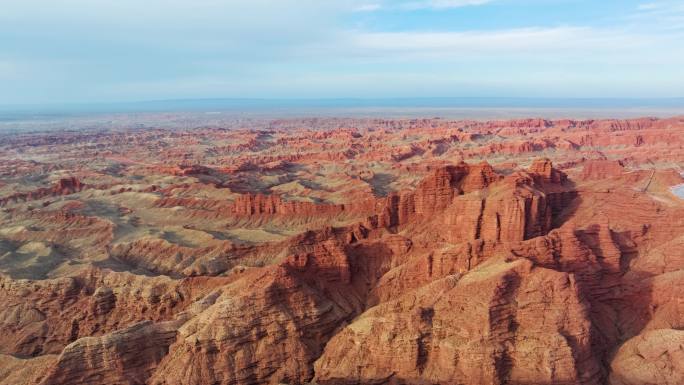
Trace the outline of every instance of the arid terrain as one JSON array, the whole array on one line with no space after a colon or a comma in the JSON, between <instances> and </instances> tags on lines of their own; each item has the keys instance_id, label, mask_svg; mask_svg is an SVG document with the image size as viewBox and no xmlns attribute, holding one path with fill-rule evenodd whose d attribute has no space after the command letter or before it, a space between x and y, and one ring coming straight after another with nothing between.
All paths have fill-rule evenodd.
<instances>
[{"instance_id":1,"label":"arid terrain","mask_svg":"<svg viewBox=\"0 0 684 385\"><path fill-rule=\"evenodd\" d=\"M619 120L485 120L320 118L237 121L225 124L123 127L0 133L0 384L146 384L163 385L224 384L602 384L621 385L684 384L684 187L684 122L683 118Z\"/></svg>"}]
</instances>

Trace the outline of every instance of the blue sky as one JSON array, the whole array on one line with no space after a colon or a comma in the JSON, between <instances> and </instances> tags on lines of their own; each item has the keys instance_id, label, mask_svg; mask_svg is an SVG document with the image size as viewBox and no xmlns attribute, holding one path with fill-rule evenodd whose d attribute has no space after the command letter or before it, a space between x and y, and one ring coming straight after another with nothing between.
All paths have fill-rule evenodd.
<instances>
[{"instance_id":1,"label":"blue sky","mask_svg":"<svg viewBox=\"0 0 684 385\"><path fill-rule=\"evenodd\" d=\"M130 101L189 98L230 98L459 97L682 97L684 88L684 1L536 0L177 0L18 0L3 5L0 14L0 104Z\"/></svg>"}]
</instances>

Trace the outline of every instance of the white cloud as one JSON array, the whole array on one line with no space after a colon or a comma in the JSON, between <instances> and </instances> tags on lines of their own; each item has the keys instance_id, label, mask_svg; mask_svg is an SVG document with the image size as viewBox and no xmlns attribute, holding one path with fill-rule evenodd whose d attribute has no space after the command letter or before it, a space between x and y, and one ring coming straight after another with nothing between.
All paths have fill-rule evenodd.
<instances>
[{"instance_id":1,"label":"white cloud","mask_svg":"<svg viewBox=\"0 0 684 385\"><path fill-rule=\"evenodd\" d=\"M484 5L492 2L495 0L404 0L400 1L390 1L371 3L363 3L353 8L353 11L358 12L372 12L382 10L397 10L410 11L426 9L437 10L441 10L464 7Z\"/></svg>"},{"instance_id":2,"label":"white cloud","mask_svg":"<svg viewBox=\"0 0 684 385\"><path fill-rule=\"evenodd\" d=\"M684 30L684 3L680 0L666 0L639 4L635 12L628 17L629 20L641 27L647 26L653 29L670 31L675 30Z\"/></svg>"},{"instance_id":3,"label":"white cloud","mask_svg":"<svg viewBox=\"0 0 684 385\"><path fill-rule=\"evenodd\" d=\"M612 52L616 50L627 50L653 42L646 37L617 30L604 30L585 27L558 27L554 28L530 28L488 31L444 32L360 32L353 36L353 44L365 51L384 53L392 52L404 55L417 54L440 56L462 56L482 54L504 56L512 54L575 53L579 52L586 53L597 51L601 53Z\"/></svg>"},{"instance_id":4,"label":"white cloud","mask_svg":"<svg viewBox=\"0 0 684 385\"><path fill-rule=\"evenodd\" d=\"M644 4L640 4L637 6L637 10L641 11L657 9L658 8L658 4L656 3L642 3Z\"/></svg>"},{"instance_id":5,"label":"white cloud","mask_svg":"<svg viewBox=\"0 0 684 385\"><path fill-rule=\"evenodd\" d=\"M400 5L400 8L411 10L420 9L437 9L435 10L454 8L483 5L492 2L492 0L421 0L419 1L412 1L406 2Z\"/></svg>"},{"instance_id":6,"label":"white cloud","mask_svg":"<svg viewBox=\"0 0 684 385\"><path fill-rule=\"evenodd\" d=\"M382 9L382 5L377 3L374 3L370 4L362 4L352 9L356 12L371 12L376 11Z\"/></svg>"}]
</instances>

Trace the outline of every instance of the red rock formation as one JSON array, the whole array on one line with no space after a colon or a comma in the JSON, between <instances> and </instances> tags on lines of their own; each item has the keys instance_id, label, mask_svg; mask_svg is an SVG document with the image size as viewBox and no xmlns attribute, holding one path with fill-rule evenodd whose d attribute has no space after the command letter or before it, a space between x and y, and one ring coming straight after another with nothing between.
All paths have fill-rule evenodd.
<instances>
[{"instance_id":1,"label":"red rock formation","mask_svg":"<svg viewBox=\"0 0 684 385\"><path fill-rule=\"evenodd\" d=\"M215 245L195 248L182 246L160 239L140 239L130 243L123 243L116 246L110 251L112 257L133 267L140 268L160 274L174 275L181 274L188 276L207 275L216 275L228 270L231 266L228 255L236 249L229 241L219 242Z\"/></svg>"},{"instance_id":2,"label":"red rock formation","mask_svg":"<svg viewBox=\"0 0 684 385\"><path fill-rule=\"evenodd\" d=\"M82 338L64 348L57 361L40 383L40 385L75 384L113 384L122 383L137 384L144 383L167 352L168 346L175 338L179 321L169 321L156 324L146 321L100 337L88 337Z\"/></svg>"},{"instance_id":3,"label":"red rock formation","mask_svg":"<svg viewBox=\"0 0 684 385\"><path fill-rule=\"evenodd\" d=\"M584 164L581 176L582 179L591 180L604 179L621 175L624 170L624 166L621 161L598 160L591 160L584 163Z\"/></svg>"},{"instance_id":4,"label":"red rock formation","mask_svg":"<svg viewBox=\"0 0 684 385\"><path fill-rule=\"evenodd\" d=\"M562 184L567 180L567 176L563 173L553 168L552 162L548 159L538 159L533 162L529 169L530 173L534 175L535 181L543 183L547 183Z\"/></svg>"},{"instance_id":5,"label":"red rock formation","mask_svg":"<svg viewBox=\"0 0 684 385\"><path fill-rule=\"evenodd\" d=\"M620 348L611 364L610 385L638 385L655 384L672 385L684 383L684 368L682 364L684 360L684 331L669 329L661 329L645 333L628 341Z\"/></svg>"},{"instance_id":6,"label":"red rock formation","mask_svg":"<svg viewBox=\"0 0 684 385\"><path fill-rule=\"evenodd\" d=\"M414 192L393 193L389 196L384 204L384 208L380 215L380 226L394 226L408 223L416 218L429 218L441 212L451 205L456 197L464 193L468 193L485 188L490 184L500 179L491 166L486 163L474 166L463 163L455 166L447 166L438 168L422 180Z\"/></svg>"},{"instance_id":7,"label":"red rock formation","mask_svg":"<svg viewBox=\"0 0 684 385\"><path fill-rule=\"evenodd\" d=\"M227 122L219 119L197 129L132 128L0 135L0 313L0 383L233 384L317 383L322 384L399 383L526 384L681 384L681 331L684 327L684 204L669 189L682 181L684 119L457 121L438 119L308 119ZM75 175L48 186L37 184L56 175ZM549 159L533 159L540 152Z\"/></svg>"},{"instance_id":8,"label":"red rock formation","mask_svg":"<svg viewBox=\"0 0 684 385\"><path fill-rule=\"evenodd\" d=\"M329 342L322 356L316 363L316 381L321 384L366 383L413 383L425 381L433 383L453 383L466 379L470 383L498 383L510 381L516 383L596 383L600 369L593 359L589 338L590 324L586 306L579 297L573 277L545 269L533 269L530 263L495 262L474 270L460 280L454 276L435 281L414 293L410 293L371 309L340 332ZM544 350L529 349L536 344L543 344Z\"/></svg>"},{"instance_id":9,"label":"red rock formation","mask_svg":"<svg viewBox=\"0 0 684 385\"><path fill-rule=\"evenodd\" d=\"M59 180L50 188L41 188L30 192L14 194L8 197L0 199L0 206L5 206L11 203L25 202L29 201L42 199L48 197L58 196L72 194L81 191L88 186L82 184L76 177L71 177L67 178L63 178Z\"/></svg>"},{"instance_id":10,"label":"red rock formation","mask_svg":"<svg viewBox=\"0 0 684 385\"><path fill-rule=\"evenodd\" d=\"M80 191L82 190L84 186L79 180L74 177L68 178L63 178L58 181L52 189L55 194L61 195L65 195Z\"/></svg>"},{"instance_id":11,"label":"red rock formation","mask_svg":"<svg viewBox=\"0 0 684 385\"><path fill-rule=\"evenodd\" d=\"M429 221L441 228L445 240L456 242L479 239L501 242L517 241L545 234L552 228L552 220L569 202L576 195L569 186L564 186L567 178L563 173L553 168L549 160L534 162L529 173L518 173L502 179L486 164L474 167L464 164L440 168L421 182L415 192L389 195L379 218L379 225L389 227L422 221Z\"/></svg>"},{"instance_id":12,"label":"red rock formation","mask_svg":"<svg viewBox=\"0 0 684 385\"><path fill-rule=\"evenodd\" d=\"M285 201L278 195L248 194L244 194L237 197L232 206L232 213L238 215L275 215L298 216L308 216L331 215L339 214L343 212L371 212L374 207L374 200L370 198L366 201L335 205L317 204L309 202L293 201Z\"/></svg>"},{"instance_id":13,"label":"red rock formation","mask_svg":"<svg viewBox=\"0 0 684 385\"><path fill-rule=\"evenodd\" d=\"M53 365L57 359L57 355L44 355L29 359L18 358L10 355L0 355L0 384L5 385L34 385L39 383L45 375L45 370Z\"/></svg>"},{"instance_id":14,"label":"red rock formation","mask_svg":"<svg viewBox=\"0 0 684 385\"><path fill-rule=\"evenodd\" d=\"M223 383L243 384L288 382L301 383L309 380L313 375L312 363L320 354L326 341L331 337L339 324L350 318L354 305L353 298L343 299L342 294L337 294L339 303L331 300L297 276L298 265L290 273L290 263L300 263L293 260L285 266L272 268L251 280L239 281L223 289L223 293L213 304L193 318L180 329L177 341L171 345L169 353L163 360L148 383L153 384L190 384Z\"/></svg>"},{"instance_id":15,"label":"red rock formation","mask_svg":"<svg viewBox=\"0 0 684 385\"><path fill-rule=\"evenodd\" d=\"M143 320L161 321L169 319L182 310L192 302L194 296L226 281L220 278L209 280L202 278L183 282L160 278L149 280L126 273L101 274L95 270L73 278L63 278L33 283L29 281L15 281L7 277L0 279L0 294L5 305L0 311L0 353L24 356L61 352L65 345L81 337L101 335Z\"/></svg>"}]
</instances>

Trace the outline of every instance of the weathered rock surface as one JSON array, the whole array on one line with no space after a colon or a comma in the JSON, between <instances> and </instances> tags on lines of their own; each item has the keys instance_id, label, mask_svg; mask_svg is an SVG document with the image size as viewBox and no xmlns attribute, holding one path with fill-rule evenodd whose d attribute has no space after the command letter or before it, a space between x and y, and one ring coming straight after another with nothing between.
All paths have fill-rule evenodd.
<instances>
[{"instance_id":1,"label":"weathered rock surface","mask_svg":"<svg viewBox=\"0 0 684 385\"><path fill-rule=\"evenodd\" d=\"M621 161L598 160L590 160L584 164L582 171L581 178L588 180L597 180L604 179L621 175L624 171L624 166Z\"/></svg>"},{"instance_id":2,"label":"weathered rock surface","mask_svg":"<svg viewBox=\"0 0 684 385\"><path fill-rule=\"evenodd\" d=\"M328 344L322 356L316 363L316 379L318 383L462 383L475 384L520 383L596 383L601 369L593 357L587 306L581 299L573 276L541 268L533 268L530 262L491 261L460 277L453 275L436 281L420 289L370 309L334 337Z\"/></svg>"},{"instance_id":3,"label":"weathered rock surface","mask_svg":"<svg viewBox=\"0 0 684 385\"><path fill-rule=\"evenodd\" d=\"M684 331L669 329L658 329L643 334L627 341L621 346L611 364L612 371L609 383L613 385L640 385L655 384L672 385L684 383Z\"/></svg>"},{"instance_id":4,"label":"weathered rock surface","mask_svg":"<svg viewBox=\"0 0 684 385\"><path fill-rule=\"evenodd\" d=\"M168 321L156 324L146 321L115 332L98 337L85 337L78 340L65 347L54 365L40 383L41 385L74 384L143 384L167 352L169 344L175 339L179 321Z\"/></svg>"},{"instance_id":5,"label":"weathered rock surface","mask_svg":"<svg viewBox=\"0 0 684 385\"><path fill-rule=\"evenodd\" d=\"M63 178L54 183L52 187L47 187L24 193L17 193L10 196L0 199L0 207L12 203L23 202L41 199L48 197L73 194L89 187L83 184L82 184L80 180L74 177L67 178Z\"/></svg>"},{"instance_id":6,"label":"weathered rock surface","mask_svg":"<svg viewBox=\"0 0 684 385\"><path fill-rule=\"evenodd\" d=\"M546 234L552 227L552 220L576 195L563 173L553 168L551 161L543 160L533 164L529 171L514 174L504 178L496 174L488 163L473 167L465 164L440 168L421 182L415 191L389 196L379 220L380 225L394 226L423 221L430 221L444 232L444 239L454 243L479 239L498 242L514 242Z\"/></svg>"},{"instance_id":7,"label":"weathered rock surface","mask_svg":"<svg viewBox=\"0 0 684 385\"><path fill-rule=\"evenodd\" d=\"M102 335L144 320L159 321L171 319L200 296L225 282L226 278L201 278L176 281L163 277L148 279L126 273L116 273L102 274L97 271L86 271L81 276L34 282L28 281L16 281L6 278L0 279L0 294L3 299L3 306L0 310L0 353L27 357L49 353L60 353L65 346L81 337Z\"/></svg>"},{"instance_id":8,"label":"weathered rock surface","mask_svg":"<svg viewBox=\"0 0 684 385\"><path fill-rule=\"evenodd\" d=\"M343 296L343 292L336 292L327 297L322 290L307 283L301 274L307 274L307 269L314 269L314 274L322 273L317 283L334 291L335 286L346 283L349 273L343 261L333 261L327 258L319 259L300 256L289 260L283 265L269 269L255 277L236 282L223 289L223 293L209 306L180 328L178 338L150 380L150 384L242 384L265 383L304 383L311 379L313 372L312 363L321 353L326 341L333 335L334 331L358 310L359 302L353 295Z\"/></svg>"},{"instance_id":9,"label":"weathered rock surface","mask_svg":"<svg viewBox=\"0 0 684 385\"><path fill-rule=\"evenodd\" d=\"M33 385L39 383L46 373L46 368L53 366L57 359L57 355L52 355L48 354L33 358L27 359L23 359L4 354L0 356L0 384L5 385Z\"/></svg>"}]
</instances>

